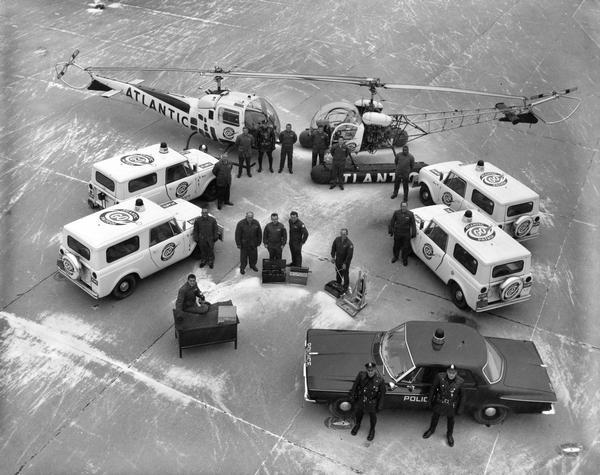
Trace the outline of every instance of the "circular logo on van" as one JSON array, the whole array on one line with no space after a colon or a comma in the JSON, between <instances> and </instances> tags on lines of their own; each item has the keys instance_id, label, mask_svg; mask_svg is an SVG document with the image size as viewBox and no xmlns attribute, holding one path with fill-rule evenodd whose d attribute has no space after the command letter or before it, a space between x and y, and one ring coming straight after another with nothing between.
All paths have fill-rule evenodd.
<instances>
[{"instance_id":1,"label":"circular logo on van","mask_svg":"<svg viewBox=\"0 0 600 475\"><path fill-rule=\"evenodd\" d=\"M423 254L425 258L429 260L433 257L434 251L432 246L428 243L425 243L423 247Z\"/></svg>"},{"instance_id":2,"label":"circular logo on van","mask_svg":"<svg viewBox=\"0 0 600 475\"><path fill-rule=\"evenodd\" d=\"M449 205L453 202L453 198L451 193L447 192L444 192L441 198L442 202L447 205Z\"/></svg>"},{"instance_id":3,"label":"circular logo on van","mask_svg":"<svg viewBox=\"0 0 600 475\"><path fill-rule=\"evenodd\" d=\"M226 139L231 140L235 134L235 130L234 129L230 127L226 127L223 131L223 135Z\"/></svg>"},{"instance_id":4,"label":"circular logo on van","mask_svg":"<svg viewBox=\"0 0 600 475\"><path fill-rule=\"evenodd\" d=\"M490 240L494 238L496 234L492 226L482 223L469 223L464 229L464 231L469 238L473 240L480 241L486 241Z\"/></svg>"},{"instance_id":5,"label":"circular logo on van","mask_svg":"<svg viewBox=\"0 0 600 475\"><path fill-rule=\"evenodd\" d=\"M124 209L117 209L102 213L98 218L103 222L110 225L123 225L131 223L139 220L139 214L135 211Z\"/></svg>"},{"instance_id":6,"label":"circular logo on van","mask_svg":"<svg viewBox=\"0 0 600 475\"><path fill-rule=\"evenodd\" d=\"M120 158L121 162L127 165L136 166L141 166L153 163L154 161L153 157L149 155L143 154L129 154L131 155L126 155Z\"/></svg>"},{"instance_id":7,"label":"circular logo on van","mask_svg":"<svg viewBox=\"0 0 600 475\"><path fill-rule=\"evenodd\" d=\"M185 195L189 187L189 183L187 182L181 182L177 187L175 193L178 198L179 198Z\"/></svg>"},{"instance_id":8,"label":"circular logo on van","mask_svg":"<svg viewBox=\"0 0 600 475\"><path fill-rule=\"evenodd\" d=\"M174 253L175 253L176 245L175 243L168 243L162 251L161 255L161 259L162 261L166 261L173 257Z\"/></svg>"},{"instance_id":9,"label":"circular logo on van","mask_svg":"<svg viewBox=\"0 0 600 475\"><path fill-rule=\"evenodd\" d=\"M486 172L482 174L481 173L480 178L484 184L495 187L502 186L507 184L507 180L506 176L500 173L496 172Z\"/></svg>"},{"instance_id":10,"label":"circular logo on van","mask_svg":"<svg viewBox=\"0 0 600 475\"><path fill-rule=\"evenodd\" d=\"M75 268L69 259L65 256L63 256L62 261L64 269L67 274L72 277L75 273Z\"/></svg>"}]
</instances>

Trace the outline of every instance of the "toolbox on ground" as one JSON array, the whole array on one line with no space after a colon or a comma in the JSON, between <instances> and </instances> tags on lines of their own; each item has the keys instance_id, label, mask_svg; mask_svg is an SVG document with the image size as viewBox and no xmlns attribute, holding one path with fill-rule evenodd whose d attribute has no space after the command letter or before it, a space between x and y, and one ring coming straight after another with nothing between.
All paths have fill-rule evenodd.
<instances>
[{"instance_id":1,"label":"toolbox on ground","mask_svg":"<svg viewBox=\"0 0 600 475\"><path fill-rule=\"evenodd\" d=\"M293 266L289 268L288 283L294 284L307 285L308 275L310 271L308 267L301 267Z\"/></svg>"},{"instance_id":2,"label":"toolbox on ground","mask_svg":"<svg viewBox=\"0 0 600 475\"><path fill-rule=\"evenodd\" d=\"M263 259L262 276L262 283L286 283L286 275L285 271L286 263L285 259L273 260L267 259Z\"/></svg>"}]
</instances>

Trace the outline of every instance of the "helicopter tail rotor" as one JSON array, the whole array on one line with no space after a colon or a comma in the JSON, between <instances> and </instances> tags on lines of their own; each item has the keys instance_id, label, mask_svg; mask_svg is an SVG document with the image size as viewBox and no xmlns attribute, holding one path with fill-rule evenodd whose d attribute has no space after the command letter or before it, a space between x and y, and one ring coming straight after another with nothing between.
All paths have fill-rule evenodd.
<instances>
[{"instance_id":1,"label":"helicopter tail rotor","mask_svg":"<svg viewBox=\"0 0 600 475\"><path fill-rule=\"evenodd\" d=\"M79 49L75 49L68 60L66 62L62 62L55 64L56 78L68 86L74 89L87 89L90 85L93 79L91 73L81 66L74 61L80 53ZM74 67L78 70L86 73L84 83L80 84L73 83L71 79L68 82L66 79L66 74L70 67Z\"/></svg>"}]
</instances>

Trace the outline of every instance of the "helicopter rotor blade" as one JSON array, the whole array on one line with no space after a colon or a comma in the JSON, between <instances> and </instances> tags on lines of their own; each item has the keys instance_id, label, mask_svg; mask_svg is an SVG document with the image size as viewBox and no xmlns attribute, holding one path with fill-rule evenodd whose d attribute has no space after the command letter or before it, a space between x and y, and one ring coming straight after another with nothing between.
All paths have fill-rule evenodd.
<instances>
[{"instance_id":1,"label":"helicopter rotor blade","mask_svg":"<svg viewBox=\"0 0 600 475\"><path fill-rule=\"evenodd\" d=\"M444 92L493 97L509 99L517 99L525 102L528 98L524 96L511 95L502 93L493 93L489 92L447 87L435 86L408 85L402 84L382 84L380 87L391 90L410 90L425 91Z\"/></svg>"}]
</instances>

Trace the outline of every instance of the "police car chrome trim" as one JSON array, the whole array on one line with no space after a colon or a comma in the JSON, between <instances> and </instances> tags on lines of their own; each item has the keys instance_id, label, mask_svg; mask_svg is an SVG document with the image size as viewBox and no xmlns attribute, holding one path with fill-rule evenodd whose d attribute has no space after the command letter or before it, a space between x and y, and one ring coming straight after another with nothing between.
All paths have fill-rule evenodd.
<instances>
[{"instance_id":1,"label":"police car chrome trim","mask_svg":"<svg viewBox=\"0 0 600 475\"><path fill-rule=\"evenodd\" d=\"M499 399L506 400L522 402L543 403L553 404L554 402L555 401L537 400L529 399L525 398L521 398L510 396L499 396Z\"/></svg>"}]
</instances>

